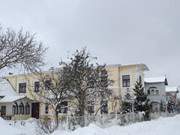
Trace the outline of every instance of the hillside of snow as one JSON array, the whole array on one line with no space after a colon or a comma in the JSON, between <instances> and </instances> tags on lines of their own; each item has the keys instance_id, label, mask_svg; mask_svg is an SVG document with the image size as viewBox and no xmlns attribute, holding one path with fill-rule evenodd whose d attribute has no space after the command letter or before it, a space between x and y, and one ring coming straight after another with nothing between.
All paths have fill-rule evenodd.
<instances>
[{"instance_id":1,"label":"hillside of snow","mask_svg":"<svg viewBox=\"0 0 180 135\"><path fill-rule=\"evenodd\" d=\"M180 135L180 114L176 116L167 118L159 118L159 119L146 122L137 123L130 125L126 126L122 126L116 125L106 128L101 128L94 124L89 125L88 127L80 128L74 131L67 131L60 129L56 131L52 134L50 135L172 135ZM23 122L12 123L14 122L8 122L0 118L0 126L1 130L0 131L0 135L42 135L42 132L40 132L37 125L35 120L31 119L26 121L22 123Z\"/></svg>"}]
</instances>

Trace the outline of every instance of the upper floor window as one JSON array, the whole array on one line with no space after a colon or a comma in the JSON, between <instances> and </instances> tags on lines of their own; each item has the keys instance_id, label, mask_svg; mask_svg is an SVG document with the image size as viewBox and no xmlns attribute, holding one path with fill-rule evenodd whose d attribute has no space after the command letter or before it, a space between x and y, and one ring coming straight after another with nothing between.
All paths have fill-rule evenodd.
<instances>
[{"instance_id":1,"label":"upper floor window","mask_svg":"<svg viewBox=\"0 0 180 135\"><path fill-rule=\"evenodd\" d=\"M148 95L159 95L160 93L158 89L156 88L158 87L150 87L147 91Z\"/></svg>"},{"instance_id":2,"label":"upper floor window","mask_svg":"<svg viewBox=\"0 0 180 135\"><path fill-rule=\"evenodd\" d=\"M49 90L51 85L51 80L46 80L45 83L45 90Z\"/></svg>"},{"instance_id":3,"label":"upper floor window","mask_svg":"<svg viewBox=\"0 0 180 135\"><path fill-rule=\"evenodd\" d=\"M26 93L26 83L19 83L19 93Z\"/></svg>"},{"instance_id":4,"label":"upper floor window","mask_svg":"<svg viewBox=\"0 0 180 135\"><path fill-rule=\"evenodd\" d=\"M152 95L156 94L154 93L154 89L152 89L151 92Z\"/></svg>"},{"instance_id":5,"label":"upper floor window","mask_svg":"<svg viewBox=\"0 0 180 135\"><path fill-rule=\"evenodd\" d=\"M156 90L156 95L159 95L159 90Z\"/></svg>"},{"instance_id":6,"label":"upper floor window","mask_svg":"<svg viewBox=\"0 0 180 135\"><path fill-rule=\"evenodd\" d=\"M122 77L122 81L123 87L130 87L130 75L123 75Z\"/></svg>"},{"instance_id":7,"label":"upper floor window","mask_svg":"<svg viewBox=\"0 0 180 135\"><path fill-rule=\"evenodd\" d=\"M35 92L39 92L40 84L39 82L34 82L34 90Z\"/></svg>"}]
</instances>

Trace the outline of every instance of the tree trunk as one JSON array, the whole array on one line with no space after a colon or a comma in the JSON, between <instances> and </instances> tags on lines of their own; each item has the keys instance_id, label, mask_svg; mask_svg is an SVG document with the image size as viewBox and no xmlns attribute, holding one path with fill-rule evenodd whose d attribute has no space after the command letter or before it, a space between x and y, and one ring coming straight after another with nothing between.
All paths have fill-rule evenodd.
<instances>
[{"instance_id":1,"label":"tree trunk","mask_svg":"<svg viewBox=\"0 0 180 135\"><path fill-rule=\"evenodd\" d=\"M59 126L59 118L58 113L59 113L56 109L55 114L55 122L56 126L55 124L55 128L56 130Z\"/></svg>"},{"instance_id":2,"label":"tree trunk","mask_svg":"<svg viewBox=\"0 0 180 135\"><path fill-rule=\"evenodd\" d=\"M85 103L84 99L81 99L79 106L79 116L78 114L79 118L79 123L81 127L84 127L85 125L85 121L84 117L85 113Z\"/></svg>"}]
</instances>

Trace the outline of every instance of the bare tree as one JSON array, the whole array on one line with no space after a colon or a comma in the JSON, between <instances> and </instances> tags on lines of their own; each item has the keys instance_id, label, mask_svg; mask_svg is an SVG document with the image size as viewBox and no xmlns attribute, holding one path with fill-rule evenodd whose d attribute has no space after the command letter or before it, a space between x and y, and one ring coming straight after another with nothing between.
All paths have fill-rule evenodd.
<instances>
[{"instance_id":1,"label":"bare tree","mask_svg":"<svg viewBox=\"0 0 180 135\"><path fill-rule=\"evenodd\" d=\"M66 85L64 79L63 69L60 68L55 70L53 69L52 69L48 72L45 73L43 72L38 75L40 75L41 89L43 89L44 90L40 93L40 97L43 99L44 103L46 103L50 105L55 113L55 127L53 128L49 128L53 131L49 131L52 132L59 127L59 113L61 108L65 106L62 105L63 102L67 100L68 91L66 87L65 87Z\"/></svg>"},{"instance_id":2,"label":"bare tree","mask_svg":"<svg viewBox=\"0 0 180 135\"><path fill-rule=\"evenodd\" d=\"M8 29L5 31L4 32L2 28L0 28L0 69L2 69L6 67L14 67L18 65L18 64L23 65L24 68L29 70L33 70L39 68L40 66L44 65L43 58L43 56L46 50L46 48L43 48L42 43L37 41L35 35L33 35L28 32L24 32L21 30L18 32Z\"/></svg>"}]
</instances>

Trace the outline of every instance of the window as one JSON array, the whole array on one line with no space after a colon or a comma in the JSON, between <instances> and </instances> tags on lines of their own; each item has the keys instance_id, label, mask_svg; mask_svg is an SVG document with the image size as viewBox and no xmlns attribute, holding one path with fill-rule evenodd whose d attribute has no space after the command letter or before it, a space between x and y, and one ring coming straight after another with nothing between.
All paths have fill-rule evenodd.
<instances>
[{"instance_id":1,"label":"window","mask_svg":"<svg viewBox=\"0 0 180 135\"><path fill-rule=\"evenodd\" d=\"M107 114L108 112L108 101L101 101L101 114Z\"/></svg>"},{"instance_id":2,"label":"window","mask_svg":"<svg viewBox=\"0 0 180 135\"><path fill-rule=\"evenodd\" d=\"M159 95L159 90L156 90L156 95Z\"/></svg>"},{"instance_id":3,"label":"window","mask_svg":"<svg viewBox=\"0 0 180 135\"><path fill-rule=\"evenodd\" d=\"M16 115L18 114L18 105L15 101L15 104L13 106L13 114Z\"/></svg>"},{"instance_id":4,"label":"window","mask_svg":"<svg viewBox=\"0 0 180 135\"><path fill-rule=\"evenodd\" d=\"M147 90L148 95L150 95L150 90Z\"/></svg>"},{"instance_id":5,"label":"window","mask_svg":"<svg viewBox=\"0 0 180 135\"><path fill-rule=\"evenodd\" d=\"M28 115L30 114L30 105L27 103L26 102L25 109L25 114Z\"/></svg>"},{"instance_id":6,"label":"window","mask_svg":"<svg viewBox=\"0 0 180 135\"><path fill-rule=\"evenodd\" d=\"M19 114L24 114L24 105L21 101L21 104L19 106Z\"/></svg>"},{"instance_id":7,"label":"window","mask_svg":"<svg viewBox=\"0 0 180 135\"><path fill-rule=\"evenodd\" d=\"M88 101L88 103L87 110L89 114L93 114L94 112L94 102L92 101Z\"/></svg>"},{"instance_id":8,"label":"window","mask_svg":"<svg viewBox=\"0 0 180 135\"><path fill-rule=\"evenodd\" d=\"M46 80L45 83L45 90L49 90L51 84L51 80Z\"/></svg>"},{"instance_id":9,"label":"window","mask_svg":"<svg viewBox=\"0 0 180 135\"><path fill-rule=\"evenodd\" d=\"M26 93L26 83L19 83L19 93Z\"/></svg>"},{"instance_id":10,"label":"window","mask_svg":"<svg viewBox=\"0 0 180 135\"><path fill-rule=\"evenodd\" d=\"M16 105L13 105L12 111L14 115L15 113L16 115Z\"/></svg>"},{"instance_id":11,"label":"window","mask_svg":"<svg viewBox=\"0 0 180 135\"><path fill-rule=\"evenodd\" d=\"M49 108L49 106L47 102L45 105L45 113L48 114Z\"/></svg>"},{"instance_id":12,"label":"window","mask_svg":"<svg viewBox=\"0 0 180 135\"><path fill-rule=\"evenodd\" d=\"M122 81L123 87L130 87L130 75L123 75L122 77Z\"/></svg>"},{"instance_id":13,"label":"window","mask_svg":"<svg viewBox=\"0 0 180 135\"><path fill-rule=\"evenodd\" d=\"M68 109L68 102L67 101L63 101L59 106L59 113L67 113Z\"/></svg>"},{"instance_id":14,"label":"window","mask_svg":"<svg viewBox=\"0 0 180 135\"><path fill-rule=\"evenodd\" d=\"M154 95L154 89L151 90L152 95Z\"/></svg>"},{"instance_id":15,"label":"window","mask_svg":"<svg viewBox=\"0 0 180 135\"><path fill-rule=\"evenodd\" d=\"M142 78L143 77L139 76L139 81L142 82Z\"/></svg>"},{"instance_id":16,"label":"window","mask_svg":"<svg viewBox=\"0 0 180 135\"><path fill-rule=\"evenodd\" d=\"M35 92L39 92L40 84L39 82L34 82L34 90Z\"/></svg>"},{"instance_id":17,"label":"window","mask_svg":"<svg viewBox=\"0 0 180 135\"><path fill-rule=\"evenodd\" d=\"M6 106L1 106L1 116L6 116Z\"/></svg>"}]
</instances>

